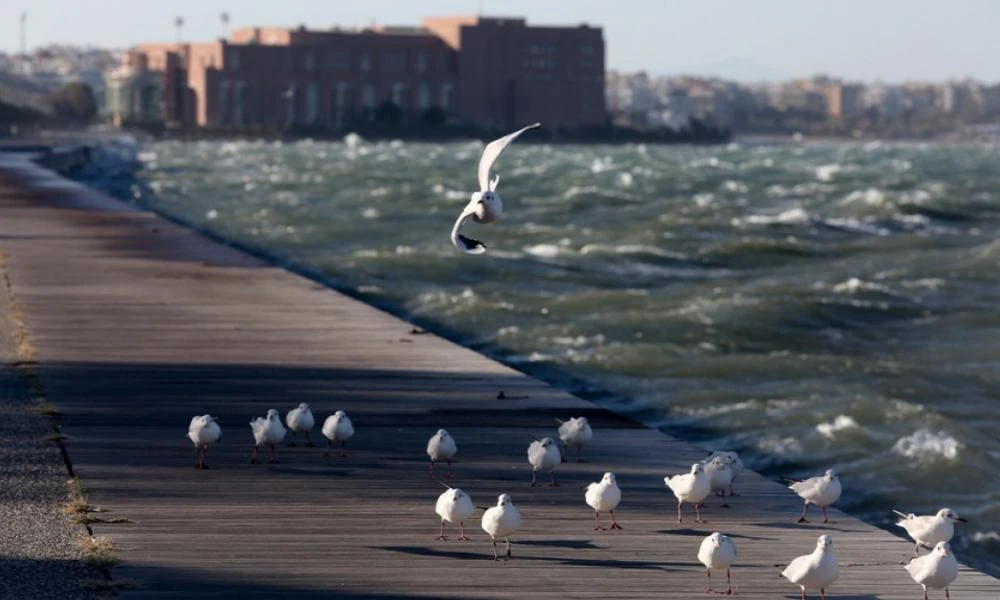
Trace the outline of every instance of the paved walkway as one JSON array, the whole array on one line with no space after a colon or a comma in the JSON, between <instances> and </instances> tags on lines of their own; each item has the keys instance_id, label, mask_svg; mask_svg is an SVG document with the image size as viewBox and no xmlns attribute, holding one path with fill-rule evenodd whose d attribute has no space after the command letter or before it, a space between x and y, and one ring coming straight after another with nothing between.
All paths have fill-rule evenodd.
<instances>
[{"instance_id":1,"label":"paved walkway","mask_svg":"<svg viewBox=\"0 0 1000 600\"><path fill-rule=\"evenodd\" d=\"M832 534L843 570L830 598L919 599L920 590L901 567L913 551L910 543L833 510L831 526L794 524L800 502L780 485L747 473L729 510L710 500L704 511L709 525L678 524L662 475L686 470L702 450L626 420L433 335L412 335L408 323L158 218L32 169L0 166L0 245L49 398L60 407L73 461L95 503L135 524L93 526L98 534L112 537L125 562L112 572L143 584L126 598L260 597L677 598L702 596L704 573L694 559L701 537L716 529L732 534L741 554L733 576L738 595L748 598L797 597L798 590L778 575L788 559L811 550L819 533ZM423 445L437 427L446 427L460 443L454 483L471 493L477 505L493 505L498 493L509 492L525 516L525 527L514 538L514 560L496 563L476 519L467 524L471 542L436 542L434 502L442 487L428 479ZM283 413L302 400L310 403L320 419L340 408L351 414L358 432L347 459L326 460L317 448L281 448L279 465L250 465L250 419L273 407ZM564 465L560 488L531 488L525 451L531 435L553 434L555 416L588 415L596 430L589 463ZM582 487L608 469L616 472L625 497L618 513L624 532L594 532ZM185 435L190 416L208 412L220 417L224 441L207 455L211 470L195 471L193 450ZM955 600L997 600L1000 581L964 568L951 593Z\"/></svg>"}]
</instances>

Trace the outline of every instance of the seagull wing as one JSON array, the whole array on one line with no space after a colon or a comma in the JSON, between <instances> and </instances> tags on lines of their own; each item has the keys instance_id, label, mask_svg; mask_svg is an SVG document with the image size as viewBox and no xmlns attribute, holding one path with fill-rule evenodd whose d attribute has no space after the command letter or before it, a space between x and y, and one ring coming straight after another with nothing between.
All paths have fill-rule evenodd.
<instances>
[{"instance_id":1,"label":"seagull wing","mask_svg":"<svg viewBox=\"0 0 1000 600\"><path fill-rule=\"evenodd\" d=\"M459 232L465 221L472 217L475 211L477 201L472 201L466 207L459 216L455 222L451 234L451 240L454 246L465 253L470 254L482 254L486 252L486 246L482 241L462 235Z\"/></svg>"},{"instance_id":2,"label":"seagull wing","mask_svg":"<svg viewBox=\"0 0 1000 600\"><path fill-rule=\"evenodd\" d=\"M534 123L498 139L493 141L486 145L478 167L478 181L481 192L495 190L496 186L496 179L492 185L489 179L491 170L494 164L504 149L521 134L530 129L539 127L541 123Z\"/></svg>"}]
</instances>

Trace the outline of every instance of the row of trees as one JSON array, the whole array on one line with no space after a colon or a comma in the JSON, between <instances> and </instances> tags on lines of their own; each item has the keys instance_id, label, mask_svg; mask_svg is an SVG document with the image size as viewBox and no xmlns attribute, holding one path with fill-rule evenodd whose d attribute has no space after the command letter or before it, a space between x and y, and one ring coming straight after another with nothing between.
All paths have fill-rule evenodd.
<instances>
[{"instance_id":1,"label":"row of trees","mask_svg":"<svg viewBox=\"0 0 1000 600\"><path fill-rule=\"evenodd\" d=\"M50 94L49 101L52 108L52 116L47 118L39 109L12 105L0 101L0 124L24 124L41 122L47 120L52 120L62 124L87 124L94 120L98 112L98 103L91 87L84 83L69 83Z\"/></svg>"}]
</instances>

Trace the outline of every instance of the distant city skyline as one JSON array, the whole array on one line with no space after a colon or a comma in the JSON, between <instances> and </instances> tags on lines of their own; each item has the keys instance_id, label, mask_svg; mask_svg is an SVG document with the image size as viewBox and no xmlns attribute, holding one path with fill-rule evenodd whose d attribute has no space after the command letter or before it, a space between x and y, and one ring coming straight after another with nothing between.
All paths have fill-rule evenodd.
<instances>
[{"instance_id":1,"label":"distant city skyline","mask_svg":"<svg viewBox=\"0 0 1000 600\"><path fill-rule=\"evenodd\" d=\"M20 14L27 11L27 43L29 49L51 44L66 44L124 48L148 40L175 41L175 17L183 16L182 38L191 42L220 38L225 30L219 15L229 12L229 28L262 25L305 26L315 28L366 26L372 23L418 25L425 16L479 13L496 16L525 16L531 25L587 23L603 27L607 46L607 68L627 72L642 70L655 74L717 75L740 81L771 80L810 76L819 73L860 81L937 81L970 77L992 83L1000 81L1000 39L992 31L1000 20L1000 2L985 0L955 0L945 3L928 0L842 0L834 5L788 0L756 0L747 3L722 0L681 1L653 0L582 1L571 5L533 0L424 0L416 4L389 0L368 0L363 3L334 3L312 0L278 3L247 3L194 0L137 4L120 0L83 3L60 0L9 0L0 9L0 52L18 52Z\"/></svg>"}]
</instances>

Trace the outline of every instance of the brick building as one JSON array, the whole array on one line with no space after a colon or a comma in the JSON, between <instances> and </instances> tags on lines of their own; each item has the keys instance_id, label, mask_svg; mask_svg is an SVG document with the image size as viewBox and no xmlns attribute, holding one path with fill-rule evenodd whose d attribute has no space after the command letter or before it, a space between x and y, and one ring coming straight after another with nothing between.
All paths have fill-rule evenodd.
<instances>
[{"instance_id":1,"label":"brick building","mask_svg":"<svg viewBox=\"0 0 1000 600\"><path fill-rule=\"evenodd\" d=\"M310 126L340 129L373 117L377 107L389 101L398 108L403 119L416 119L436 106L451 120L487 128L510 129L531 121L541 121L552 129L573 129L606 123L604 88L604 44L600 27L532 27L522 19L467 17L427 18L422 27L372 27L359 31L274 28L247 28L235 30L229 40L189 44L143 44L138 47L147 69L162 74L162 117L165 122L206 127L235 127L249 125Z\"/></svg>"}]
</instances>

